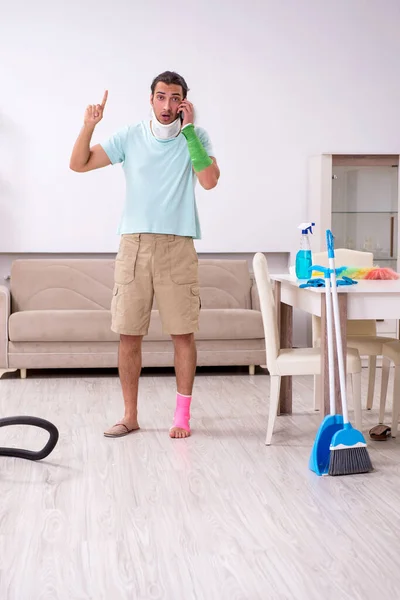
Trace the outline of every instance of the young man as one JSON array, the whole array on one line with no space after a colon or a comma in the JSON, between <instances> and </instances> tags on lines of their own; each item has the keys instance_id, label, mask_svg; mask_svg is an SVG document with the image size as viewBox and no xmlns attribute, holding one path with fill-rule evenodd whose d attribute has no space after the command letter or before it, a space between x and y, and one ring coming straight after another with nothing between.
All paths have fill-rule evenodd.
<instances>
[{"instance_id":1,"label":"young man","mask_svg":"<svg viewBox=\"0 0 400 600\"><path fill-rule=\"evenodd\" d=\"M126 200L119 231L121 238L115 266L115 282L111 307L112 317L112 330L120 334L119 355L119 374L124 398L125 412L123 419L104 433L109 437L120 437L138 429L137 410L138 386L142 363L141 343L148 330L154 293L156 297L164 332L171 335L174 345L177 388L177 400L173 424L169 434L173 438L183 438L190 435L190 407L197 357L194 334L198 329L200 305L198 277L198 262L193 240L201 236L194 190L195 181L208 190L216 187L220 174L207 133L194 125L193 105L187 100L188 87L184 79L176 73L168 71L156 76L151 85L152 118L119 131L104 143L90 146L95 127L102 120L108 94L106 90L101 104L87 106L83 127L74 146L69 167L76 172L84 172L122 162L126 180Z\"/></svg>"}]
</instances>

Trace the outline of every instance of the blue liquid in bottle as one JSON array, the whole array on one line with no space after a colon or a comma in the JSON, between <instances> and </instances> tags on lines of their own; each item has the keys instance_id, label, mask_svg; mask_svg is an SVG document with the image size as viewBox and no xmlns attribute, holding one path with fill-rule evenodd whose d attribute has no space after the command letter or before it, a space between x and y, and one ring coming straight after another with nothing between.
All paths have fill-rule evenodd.
<instances>
[{"instance_id":1,"label":"blue liquid in bottle","mask_svg":"<svg viewBox=\"0 0 400 600\"><path fill-rule=\"evenodd\" d=\"M310 275L311 275L310 270L311 265L312 267L312 257L311 250L302 250L302 249L297 252L296 259L295 267L296 273L296 277L299 279L309 279Z\"/></svg>"}]
</instances>

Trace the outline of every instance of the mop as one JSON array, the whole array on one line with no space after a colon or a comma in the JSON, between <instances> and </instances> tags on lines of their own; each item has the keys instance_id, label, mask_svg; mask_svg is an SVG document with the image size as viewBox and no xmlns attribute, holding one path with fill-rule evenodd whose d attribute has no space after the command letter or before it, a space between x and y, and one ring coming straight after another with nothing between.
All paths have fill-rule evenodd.
<instances>
[{"instance_id":1,"label":"mop","mask_svg":"<svg viewBox=\"0 0 400 600\"><path fill-rule=\"evenodd\" d=\"M343 428L335 433L332 438L330 446L330 452L329 475L342 475L368 472L372 470L372 464L369 456L365 439L361 432L353 428L349 421L348 414L345 373L341 333L338 297L336 283L336 279L334 245L334 237L329 229L326 233L330 272L336 340L340 388L343 413Z\"/></svg>"},{"instance_id":2,"label":"mop","mask_svg":"<svg viewBox=\"0 0 400 600\"><path fill-rule=\"evenodd\" d=\"M330 275L331 269L317 266L313 269L324 273L325 283L327 339L328 353L329 394L330 402L330 415L327 415L321 423L316 436L309 461L309 468L318 475L323 475L328 473L330 460L330 446L333 435L338 431L343 428L343 419L342 415L335 414L335 388L334 365L333 331L332 310L331 281Z\"/></svg>"}]
</instances>

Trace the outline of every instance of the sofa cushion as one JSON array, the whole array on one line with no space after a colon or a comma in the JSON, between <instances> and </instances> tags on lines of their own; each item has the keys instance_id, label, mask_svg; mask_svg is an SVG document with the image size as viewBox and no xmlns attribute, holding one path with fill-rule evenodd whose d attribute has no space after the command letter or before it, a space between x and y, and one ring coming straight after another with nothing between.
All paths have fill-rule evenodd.
<instances>
[{"instance_id":1,"label":"sofa cushion","mask_svg":"<svg viewBox=\"0 0 400 600\"><path fill-rule=\"evenodd\" d=\"M206 309L248 309L252 308L251 292L252 284L250 276L248 264L246 260L237 260L199 259L199 272L200 294L203 308Z\"/></svg>"},{"instance_id":2,"label":"sofa cushion","mask_svg":"<svg viewBox=\"0 0 400 600\"><path fill-rule=\"evenodd\" d=\"M13 313L9 318L9 335L12 342L102 342L118 341L119 336L111 331L111 313L107 310L29 310ZM202 309L200 313L200 330L196 335L197 340L230 339L234 340L243 339L262 339L264 334L261 313L257 311L244 309ZM150 341L169 339L168 335L163 335L159 311L153 310L151 319L149 333L146 339Z\"/></svg>"},{"instance_id":3,"label":"sofa cushion","mask_svg":"<svg viewBox=\"0 0 400 600\"><path fill-rule=\"evenodd\" d=\"M12 312L31 310L93 310L110 309L112 296L114 269L114 261L109 259L18 259L12 262L10 284L12 303Z\"/></svg>"},{"instance_id":4,"label":"sofa cushion","mask_svg":"<svg viewBox=\"0 0 400 600\"><path fill-rule=\"evenodd\" d=\"M119 336L111 331L111 312L106 310L27 310L10 314L9 323L9 337L12 342L66 342L79 341L84 342L105 341L118 341Z\"/></svg>"},{"instance_id":5,"label":"sofa cushion","mask_svg":"<svg viewBox=\"0 0 400 600\"><path fill-rule=\"evenodd\" d=\"M12 312L31 310L109 310L111 305L114 276L114 261L109 259L55 259L20 259L13 261L11 272L11 288ZM203 308L237 308L248 309L252 307L251 289L252 285L247 260L209 259L199 259L199 274L200 292ZM155 302L153 309L158 308Z\"/></svg>"}]
</instances>

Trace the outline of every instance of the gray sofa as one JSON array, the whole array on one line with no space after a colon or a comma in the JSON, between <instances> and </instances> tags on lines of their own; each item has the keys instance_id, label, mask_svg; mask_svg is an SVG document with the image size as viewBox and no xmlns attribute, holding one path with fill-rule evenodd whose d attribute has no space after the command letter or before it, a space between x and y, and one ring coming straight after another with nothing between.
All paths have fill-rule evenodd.
<instances>
[{"instance_id":1,"label":"gray sofa","mask_svg":"<svg viewBox=\"0 0 400 600\"><path fill-rule=\"evenodd\" d=\"M118 336L110 330L111 319L110 308L113 290L114 261L105 259L21 259L12 262L10 288L0 285L0 377L5 372L20 369L22 377L26 376L26 369L73 368L117 368ZM255 365L265 365L265 341L257 291L250 275L247 262L243 260L225 260L199 259L201 303L200 331L196 335L199 366L248 365L251 373ZM149 334L143 341L143 367L173 366L173 347L169 336L163 335L157 306L154 302Z\"/></svg>"}]
</instances>

